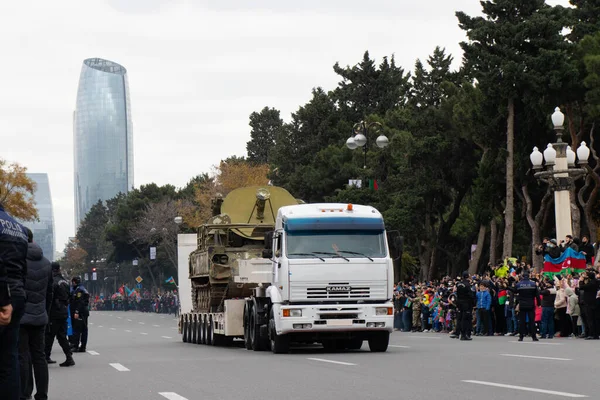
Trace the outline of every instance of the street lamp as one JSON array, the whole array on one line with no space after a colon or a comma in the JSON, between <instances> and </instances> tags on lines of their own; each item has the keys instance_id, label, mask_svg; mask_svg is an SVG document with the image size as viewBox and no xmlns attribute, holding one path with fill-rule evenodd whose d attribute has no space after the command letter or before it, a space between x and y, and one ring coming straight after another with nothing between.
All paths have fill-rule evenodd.
<instances>
[{"instance_id":1,"label":"street lamp","mask_svg":"<svg viewBox=\"0 0 600 400\"><path fill-rule=\"evenodd\" d=\"M181 225L183 222L183 218L181 216L177 216L174 219L174 221L177 225Z\"/></svg>"},{"instance_id":2,"label":"street lamp","mask_svg":"<svg viewBox=\"0 0 600 400\"><path fill-rule=\"evenodd\" d=\"M384 135L379 132L382 130L382 126L379 122L366 123L364 120L354 125L351 137L348 138L345 145L351 150L361 147L363 148L364 160L363 168L366 168L366 160L367 156L370 132L374 134L379 134L375 141L377 147L384 149L389 143L389 139Z\"/></svg>"},{"instance_id":3,"label":"street lamp","mask_svg":"<svg viewBox=\"0 0 600 400\"><path fill-rule=\"evenodd\" d=\"M563 238L568 235L572 234L572 225L570 191L574 181L586 175L590 151L585 142L581 142L576 154L562 139L564 119L564 115L557 106L551 117L556 134L556 143L548 144L542 155L538 148L534 147L530 157L533 168L537 172L533 175L539 180L548 184L554 193L555 205L556 235L557 239ZM576 157L580 168L576 168ZM546 169L542 171L544 160Z\"/></svg>"}]
</instances>

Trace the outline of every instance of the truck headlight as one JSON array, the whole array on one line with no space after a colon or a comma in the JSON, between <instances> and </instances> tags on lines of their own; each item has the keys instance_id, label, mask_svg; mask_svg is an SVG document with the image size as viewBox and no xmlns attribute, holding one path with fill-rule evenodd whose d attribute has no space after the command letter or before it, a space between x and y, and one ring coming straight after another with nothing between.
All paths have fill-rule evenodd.
<instances>
[{"instance_id":1,"label":"truck headlight","mask_svg":"<svg viewBox=\"0 0 600 400\"><path fill-rule=\"evenodd\" d=\"M302 317L302 310L300 309L283 309L282 312L283 317Z\"/></svg>"},{"instance_id":2,"label":"truck headlight","mask_svg":"<svg viewBox=\"0 0 600 400\"><path fill-rule=\"evenodd\" d=\"M380 307L376 308L376 314L377 316L388 315L393 315L393 308L391 307Z\"/></svg>"}]
</instances>

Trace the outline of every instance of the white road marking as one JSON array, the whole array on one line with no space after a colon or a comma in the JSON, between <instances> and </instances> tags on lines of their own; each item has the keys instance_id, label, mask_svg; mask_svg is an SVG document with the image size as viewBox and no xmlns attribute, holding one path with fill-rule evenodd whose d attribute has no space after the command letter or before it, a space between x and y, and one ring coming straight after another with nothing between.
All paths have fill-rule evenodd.
<instances>
[{"instance_id":1,"label":"white road marking","mask_svg":"<svg viewBox=\"0 0 600 400\"><path fill-rule=\"evenodd\" d=\"M87 351L88 354L95 356L99 355L99 353L95 351Z\"/></svg>"},{"instance_id":2,"label":"white road marking","mask_svg":"<svg viewBox=\"0 0 600 400\"><path fill-rule=\"evenodd\" d=\"M122 317L117 317L118 319L122 319Z\"/></svg>"},{"instance_id":3,"label":"white road marking","mask_svg":"<svg viewBox=\"0 0 600 400\"><path fill-rule=\"evenodd\" d=\"M92 322L88 324L93 325L95 324Z\"/></svg>"},{"instance_id":4,"label":"white road marking","mask_svg":"<svg viewBox=\"0 0 600 400\"><path fill-rule=\"evenodd\" d=\"M130 371L130 370L122 365L123 364L117 363L110 363L109 365L116 369L117 371L124 372Z\"/></svg>"},{"instance_id":5,"label":"white road marking","mask_svg":"<svg viewBox=\"0 0 600 400\"><path fill-rule=\"evenodd\" d=\"M133 331L129 330L125 330L125 332L131 333Z\"/></svg>"},{"instance_id":6,"label":"white road marking","mask_svg":"<svg viewBox=\"0 0 600 400\"><path fill-rule=\"evenodd\" d=\"M168 339L172 339L172 337L168 336L162 336L162 338Z\"/></svg>"},{"instance_id":7,"label":"white road marking","mask_svg":"<svg viewBox=\"0 0 600 400\"><path fill-rule=\"evenodd\" d=\"M565 358L547 357L537 356L533 356L514 354L501 354L501 356L512 357L526 358L537 359L547 360L566 361L572 361L572 359Z\"/></svg>"},{"instance_id":8,"label":"white road marking","mask_svg":"<svg viewBox=\"0 0 600 400\"><path fill-rule=\"evenodd\" d=\"M112 330L116 330L117 329L113 327L109 328Z\"/></svg>"},{"instance_id":9,"label":"white road marking","mask_svg":"<svg viewBox=\"0 0 600 400\"><path fill-rule=\"evenodd\" d=\"M526 343L542 345L563 345L563 343L557 343L541 342L525 341L521 342L517 341L511 341L511 343Z\"/></svg>"},{"instance_id":10,"label":"white road marking","mask_svg":"<svg viewBox=\"0 0 600 400\"><path fill-rule=\"evenodd\" d=\"M148 333L142 332L139 334L144 335L148 335Z\"/></svg>"},{"instance_id":11,"label":"white road marking","mask_svg":"<svg viewBox=\"0 0 600 400\"><path fill-rule=\"evenodd\" d=\"M114 315L110 314L108 315L111 317Z\"/></svg>"},{"instance_id":12,"label":"white road marking","mask_svg":"<svg viewBox=\"0 0 600 400\"><path fill-rule=\"evenodd\" d=\"M442 338L438 337L424 336L408 336L408 337L416 339L428 339L439 340Z\"/></svg>"},{"instance_id":13,"label":"white road marking","mask_svg":"<svg viewBox=\"0 0 600 400\"><path fill-rule=\"evenodd\" d=\"M101 328L104 326L100 325L97 327Z\"/></svg>"},{"instance_id":14,"label":"white road marking","mask_svg":"<svg viewBox=\"0 0 600 400\"><path fill-rule=\"evenodd\" d=\"M160 325L153 325L153 327L160 327Z\"/></svg>"},{"instance_id":15,"label":"white road marking","mask_svg":"<svg viewBox=\"0 0 600 400\"><path fill-rule=\"evenodd\" d=\"M181 396L176 393L172 392L159 392L159 396L160 395L170 400L189 400L186 398Z\"/></svg>"},{"instance_id":16,"label":"white road marking","mask_svg":"<svg viewBox=\"0 0 600 400\"><path fill-rule=\"evenodd\" d=\"M128 322L132 322L132 320L131 319L127 319Z\"/></svg>"},{"instance_id":17,"label":"white road marking","mask_svg":"<svg viewBox=\"0 0 600 400\"><path fill-rule=\"evenodd\" d=\"M388 345L389 347L400 348L410 348L410 346L398 345Z\"/></svg>"},{"instance_id":18,"label":"white road marking","mask_svg":"<svg viewBox=\"0 0 600 400\"><path fill-rule=\"evenodd\" d=\"M309 360L323 362L337 364L341 365L354 366L358 364L356 364L338 361L324 359L318 358L306 358Z\"/></svg>"},{"instance_id":19,"label":"white road marking","mask_svg":"<svg viewBox=\"0 0 600 400\"><path fill-rule=\"evenodd\" d=\"M143 322L139 322L139 324L144 325L146 323Z\"/></svg>"},{"instance_id":20,"label":"white road marking","mask_svg":"<svg viewBox=\"0 0 600 400\"><path fill-rule=\"evenodd\" d=\"M573 398L585 398L589 396L584 395L564 392L554 391L549 390L526 387L511 385L490 382L471 380L463 380L462 382L470 383L489 386L518 390L533 392L566 397Z\"/></svg>"}]
</instances>

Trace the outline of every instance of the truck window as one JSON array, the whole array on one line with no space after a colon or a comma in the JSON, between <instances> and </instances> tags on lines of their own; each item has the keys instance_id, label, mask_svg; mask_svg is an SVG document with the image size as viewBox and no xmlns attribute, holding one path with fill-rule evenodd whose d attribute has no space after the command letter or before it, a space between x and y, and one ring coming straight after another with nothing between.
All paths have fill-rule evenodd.
<instances>
[{"instance_id":1,"label":"truck window","mask_svg":"<svg viewBox=\"0 0 600 400\"><path fill-rule=\"evenodd\" d=\"M363 258L366 256L373 258L385 258L387 255L384 232L380 231L359 231L355 230L339 231L338 230L332 231L322 230L324 231L297 231L287 232L286 247L286 252L289 258L306 258L311 256L303 255L297 255L297 253L333 253L331 254L318 254L324 258L337 257L338 254L348 258ZM362 254L350 254L346 252L354 252Z\"/></svg>"}]
</instances>

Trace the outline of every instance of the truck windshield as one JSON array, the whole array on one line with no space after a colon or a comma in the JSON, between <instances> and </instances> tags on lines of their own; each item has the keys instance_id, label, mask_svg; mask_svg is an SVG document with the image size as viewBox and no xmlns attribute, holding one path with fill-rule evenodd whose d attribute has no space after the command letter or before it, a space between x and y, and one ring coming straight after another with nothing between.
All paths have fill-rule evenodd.
<instances>
[{"instance_id":1,"label":"truck windshield","mask_svg":"<svg viewBox=\"0 0 600 400\"><path fill-rule=\"evenodd\" d=\"M342 231L296 231L287 233L286 248L287 257L291 259L302 258L311 258L300 254L317 254L321 257L326 258L384 258L387 254L384 237L384 232L380 231L358 231L354 230Z\"/></svg>"}]
</instances>

